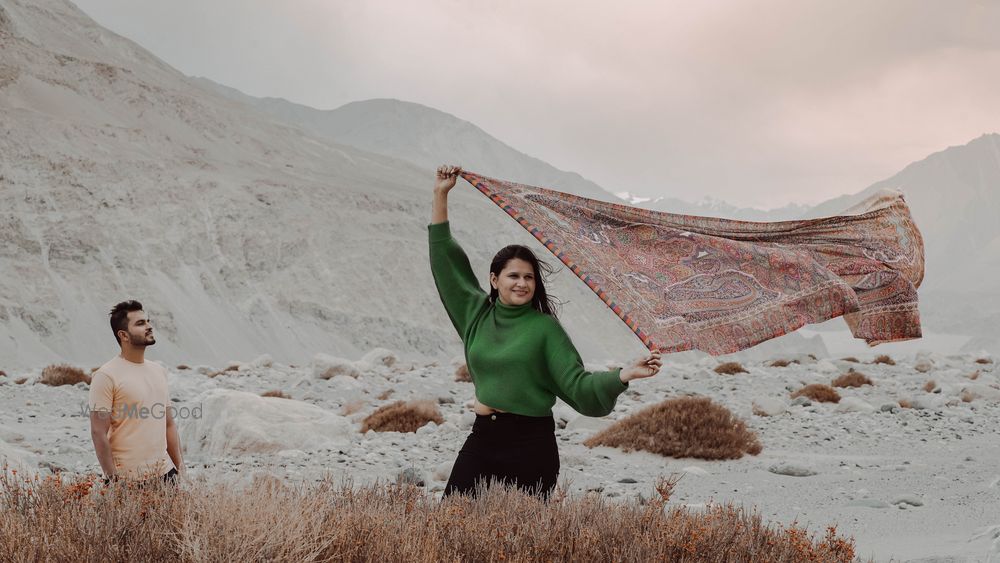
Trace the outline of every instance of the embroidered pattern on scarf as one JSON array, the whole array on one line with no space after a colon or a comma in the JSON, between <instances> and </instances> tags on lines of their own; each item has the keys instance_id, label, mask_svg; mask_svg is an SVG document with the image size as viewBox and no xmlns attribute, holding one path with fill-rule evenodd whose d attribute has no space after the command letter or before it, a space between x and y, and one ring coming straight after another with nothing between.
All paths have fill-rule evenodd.
<instances>
[{"instance_id":1,"label":"embroidered pattern on scarf","mask_svg":"<svg viewBox=\"0 0 1000 563\"><path fill-rule=\"evenodd\" d=\"M715 355L730 354L806 326L843 315L853 335L871 345L921 337L917 292L924 273L923 241L901 193L885 189L838 216L783 222L755 222L674 214L616 204L463 172L461 176L518 222L589 287L625 323L647 348L668 353L696 349Z\"/></svg>"}]
</instances>

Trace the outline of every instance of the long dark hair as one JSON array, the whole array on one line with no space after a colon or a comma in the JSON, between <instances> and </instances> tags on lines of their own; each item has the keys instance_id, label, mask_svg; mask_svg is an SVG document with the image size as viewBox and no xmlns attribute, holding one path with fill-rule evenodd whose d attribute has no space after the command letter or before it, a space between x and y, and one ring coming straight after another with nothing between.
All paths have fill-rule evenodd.
<instances>
[{"instance_id":1,"label":"long dark hair","mask_svg":"<svg viewBox=\"0 0 1000 563\"><path fill-rule=\"evenodd\" d=\"M532 300L532 307L537 310L553 317L557 317L556 306L560 303L557 299L547 294L544 283L545 277L555 272L553 268L545 262L538 259L530 249L521 245L510 245L501 249L494 257L490 266L490 272L498 277L509 261L513 259L520 259L531 264L535 279L535 288ZM499 299L499 291L491 286L489 301L492 305Z\"/></svg>"}]
</instances>

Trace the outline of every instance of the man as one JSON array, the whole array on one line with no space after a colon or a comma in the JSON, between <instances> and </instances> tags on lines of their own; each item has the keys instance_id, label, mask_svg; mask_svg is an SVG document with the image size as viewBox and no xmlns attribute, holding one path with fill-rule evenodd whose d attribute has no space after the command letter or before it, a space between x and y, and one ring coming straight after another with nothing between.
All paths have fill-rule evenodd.
<instances>
[{"instance_id":1,"label":"man","mask_svg":"<svg viewBox=\"0 0 1000 563\"><path fill-rule=\"evenodd\" d=\"M120 354L99 368L92 377L89 394L91 434L97 456L107 481L121 477L143 479L161 475L165 481L172 482L178 473L184 470L179 436L174 420L167 385L167 372L160 364L144 360L146 347L155 344L152 325L138 301L130 300L118 304L110 311L110 324L121 350Z\"/></svg>"}]
</instances>

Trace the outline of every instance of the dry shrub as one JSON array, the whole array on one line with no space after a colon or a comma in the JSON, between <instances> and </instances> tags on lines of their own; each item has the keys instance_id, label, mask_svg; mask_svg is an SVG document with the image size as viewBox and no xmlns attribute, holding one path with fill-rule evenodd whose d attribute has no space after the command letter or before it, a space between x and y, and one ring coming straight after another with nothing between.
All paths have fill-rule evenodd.
<instances>
[{"instance_id":1,"label":"dry shrub","mask_svg":"<svg viewBox=\"0 0 1000 563\"><path fill-rule=\"evenodd\" d=\"M895 361L891 357L887 355L879 355L873 360L872 364L877 364L896 365Z\"/></svg>"},{"instance_id":2,"label":"dry shrub","mask_svg":"<svg viewBox=\"0 0 1000 563\"><path fill-rule=\"evenodd\" d=\"M43 369L41 376L38 382L44 384L52 386L70 385L74 385L80 382L90 384L91 380L91 376L87 374L81 369L65 364L60 364L56 365L50 365Z\"/></svg>"},{"instance_id":3,"label":"dry shrub","mask_svg":"<svg viewBox=\"0 0 1000 563\"><path fill-rule=\"evenodd\" d=\"M394 390L392 389L387 389L377 396L378 401L379 400L386 400L393 394Z\"/></svg>"},{"instance_id":4,"label":"dry shrub","mask_svg":"<svg viewBox=\"0 0 1000 563\"><path fill-rule=\"evenodd\" d=\"M902 399L898 401L898 403L900 407L905 409L909 409L913 408L912 402L910 400L906 399Z\"/></svg>"},{"instance_id":5,"label":"dry shrub","mask_svg":"<svg viewBox=\"0 0 1000 563\"><path fill-rule=\"evenodd\" d=\"M363 408L364 408L365 404L362 400L354 400L356 401L349 402L343 405L340 412L341 416L349 416L358 412Z\"/></svg>"},{"instance_id":6,"label":"dry shrub","mask_svg":"<svg viewBox=\"0 0 1000 563\"><path fill-rule=\"evenodd\" d=\"M178 370L189 370L191 369L190 366L189 366L185 364L180 364L176 366L177 371Z\"/></svg>"},{"instance_id":7,"label":"dry shrub","mask_svg":"<svg viewBox=\"0 0 1000 563\"><path fill-rule=\"evenodd\" d=\"M280 390L272 390L261 393L261 397L274 397L286 399L291 399L290 395L287 394Z\"/></svg>"},{"instance_id":8,"label":"dry shrub","mask_svg":"<svg viewBox=\"0 0 1000 563\"><path fill-rule=\"evenodd\" d=\"M980 371L976 370L968 376L968 379L972 380L976 380L978 379L980 375Z\"/></svg>"},{"instance_id":9,"label":"dry shrub","mask_svg":"<svg viewBox=\"0 0 1000 563\"><path fill-rule=\"evenodd\" d=\"M456 369L455 374L455 382L472 382L472 378L470 373L466 364L463 363Z\"/></svg>"},{"instance_id":10,"label":"dry shrub","mask_svg":"<svg viewBox=\"0 0 1000 563\"><path fill-rule=\"evenodd\" d=\"M962 390L960 397L962 402L969 403L973 401L975 397L972 393L967 390Z\"/></svg>"},{"instance_id":11,"label":"dry shrub","mask_svg":"<svg viewBox=\"0 0 1000 563\"><path fill-rule=\"evenodd\" d=\"M6 377L7 375L5 371L1 370L0 371L0 377Z\"/></svg>"},{"instance_id":12,"label":"dry shrub","mask_svg":"<svg viewBox=\"0 0 1000 563\"><path fill-rule=\"evenodd\" d=\"M826 384L810 384L792 393L791 398L796 398L802 396L818 402L826 402L839 403L841 398L835 389Z\"/></svg>"},{"instance_id":13,"label":"dry shrub","mask_svg":"<svg viewBox=\"0 0 1000 563\"><path fill-rule=\"evenodd\" d=\"M432 421L441 425L444 421L437 407L432 401L397 401L391 404L380 407L370 415L363 420L361 432L366 432L370 429L379 432L393 431L398 432L414 432L419 428Z\"/></svg>"},{"instance_id":14,"label":"dry shrub","mask_svg":"<svg viewBox=\"0 0 1000 563\"><path fill-rule=\"evenodd\" d=\"M860 363L857 357L845 357L840 360L853 363Z\"/></svg>"},{"instance_id":15,"label":"dry shrub","mask_svg":"<svg viewBox=\"0 0 1000 563\"><path fill-rule=\"evenodd\" d=\"M717 374L733 375L739 373L749 373L739 362L726 362L718 365L714 370Z\"/></svg>"},{"instance_id":16,"label":"dry shrub","mask_svg":"<svg viewBox=\"0 0 1000 563\"><path fill-rule=\"evenodd\" d=\"M14 383L20 385L25 383L28 379L27 377L23 377L15 380L14 379Z\"/></svg>"},{"instance_id":17,"label":"dry shrub","mask_svg":"<svg viewBox=\"0 0 1000 563\"><path fill-rule=\"evenodd\" d=\"M980 364L992 364L993 360L991 358L987 358L983 357L985 358L979 358L975 360L975 363Z\"/></svg>"},{"instance_id":18,"label":"dry shrub","mask_svg":"<svg viewBox=\"0 0 1000 563\"><path fill-rule=\"evenodd\" d=\"M847 373L841 375L832 381L832 387L847 388L847 387L854 388L860 387L864 385L873 385L872 380L866 375L860 372L855 372L852 367Z\"/></svg>"},{"instance_id":19,"label":"dry shrub","mask_svg":"<svg viewBox=\"0 0 1000 563\"><path fill-rule=\"evenodd\" d=\"M561 488L549 503L505 487L491 487L476 499L457 494L440 501L417 487L390 484L359 487L333 484L330 480L291 487L275 482L247 484L183 481L180 493L160 487L137 488L121 483L104 489L96 477L78 481L3 477L0 483L0 552L11 561L521 561L577 561L585 563L609 561L817 561L843 563L854 561L854 540L840 536L834 526L815 534L795 523L784 525L766 522L756 510L730 505L711 504L698 511L665 505L670 483L644 505L633 502L616 502L600 497L574 497Z\"/></svg>"},{"instance_id":20,"label":"dry shrub","mask_svg":"<svg viewBox=\"0 0 1000 563\"><path fill-rule=\"evenodd\" d=\"M683 397L665 401L649 407L619 421L585 441L585 446L592 447L600 445L620 448L626 451L643 450L675 458L689 457L712 460L729 459L739 459L745 454L757 455L762 450L756 434L748 429L743 421L734 416L727 408L713 403L708 397Z\"/></svg>"},{"instance_id":21,"label":"dry shrub","mask_svg":"<svg viewBox=\"0 0 1000 563\"><path fill-rule=\"evenodd\" d=\"M935 381L933 380L929 380L924 384L923 389L924 391L929 393L934 391L934 390L937 386Z\"/></svg>"},{"instance_id":22,"label":"dry shrub","mask_svg":"<svg viewBox=\"0 0 1000 563\"><path fill-rule=\"evenodd\" d=\"M793 363L797 364L801 363L797 360L793 360L777 359L770 363L770 367L786 367Z\"/></svg>"}]
</instances>

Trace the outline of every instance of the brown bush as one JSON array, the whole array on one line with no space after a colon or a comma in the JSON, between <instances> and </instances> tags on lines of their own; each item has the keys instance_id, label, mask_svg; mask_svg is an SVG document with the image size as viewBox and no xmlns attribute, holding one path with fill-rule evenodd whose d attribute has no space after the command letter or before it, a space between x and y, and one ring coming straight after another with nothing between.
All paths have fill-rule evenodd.
<instances>
[{"instance_id":1,"label":"brown bush","mask_svg":"<svg viewBox=\"0 0 1000 563\"><path fill-rule=\"evenodd\" d=\"M749 373L739 362L726 362L718 365L714 370L717 374L733 375L739 373Z\"/></svg>"},{"instance_id":2,"label":"brown bush","mask_svg":"<svg viewBox=\"0 0 1000 563\"><path fill-rule=\"evenodd\" d=\"M394 393L394 389L387 389L377 396L378 401L379 400L386 400Z\"/></svg>"},{"instance_id":3,"label":"brown bush","mask_svg":"<svg viewBox=\"0 0 1000 563\"><path fill-rule=\"evenodd\" d=\"M14 383L20 385L25 383L28 379L27 377L24 377L14 380Z\"/></svg>"},{"instance_id":4,"label":"brown bush","mask_svg":"<svg viewBox=\"0 0 1000 563\"><path fill-rule=\"evenodd\" d=\"M929 380L924 384L923 389L924 391L929 393L934 391L934 390L937 386L935 381L933 380Z\"/></svg>"},{"instance_id":5,"label":"brown bush","mask_svg":"<svg viewBox=\"0 0 1000 563\"><path fill-rule=\"evenodd\" d=\"M993 360L990 358L979 358L975 360L975 363L980 364L992 364Z\"/></svg>"},{"instance_id":6,"label":"brown bush","mask_svg":"<svg viewBox=\"0 0 1000 563\"><path fill-rule=\"evenodd\" d=\"M777 359L769 363L770 367L786 367L791 364L797 364L801 363L797 360L793 360Z\"/></svg>"},{"instance_id":7,"label":"brown bush","mask_svg":"<svg viewBox=\"0 0 1000 563\"><path fill-rule=\"evenodd\" d=\"M691 457L710 460L729 459L739 459L745 454L757 455L762 449L755 433L747 429L745 423L724 407L716 404L706 397L683 397L665 401L641 410L598 433L583 443L590 448L600 445L620 448L626 451L643 450L674 458Z\"/></svg>"},{"instance_id":8,"label":"brown bush","mask_svg":"<svg viewBox=\"0 0 1000 563\"><path fill-rule=\"evenodd\" d=\"M261 393L261 397L275 397L279 398L290 399L291 397L287 394L280 390L272 390Z\"/></svg>"},{"instance_id":9,"label":"brown bush","mask_svg":"<svg viewBox=\"0 0 1000 563\"><path fill-rule=\"evenodd\" d=\"M845 357L841 360L844 361L854 363L860 363L858 359L855 357Z\"/></svg>"},{"instance_id":10,"label":"brown bush","mask_svg":"<svg viewBox=\"0 0 1000 563\"><path fill-rule=\"evenodd\" d=\"M879 355L873 360L872 364L877 364L896 365L895 361L891 357L887 355Z\"/></svg>"},{"instance_id":11,"label":"brown bush","mask_svg":"<svg viewBox=\"0 0 1000 563\"><path fill-rule=\"evenodd\" d=\"M0 377L6 377L7 375L5 371L1 370L0 371Z\"/></svg>"},{"instance_id":12,"label":"brown bush","mask_svg":"<svg viewBox=\"0 0 1000 563\"><path fill-rule=\"evenodd\" d=\"M180 364L176 366L177 371L178 370L189 370L191 369L190 366L189 366L185 364Z\"/></svg>"},{"instance_id":13,"label":"brown bush","mask_svg":"<svg viewBox=\"0 0 1000 563\"><path fill-rule=\"evenodd\" d=\"M824 384L810 384L790 394L792 399L802 396L818 402L826 402L839 403L841 397L834 388Z\"/></svg>"},{"instance_id":14,"label":"brown bush","mask_svg":"<svg viewBox=\"0 0 1000 563\"><path fill-rule=\"evenodd\" d=\"M972 380L976 380L978 379L980 375L980 371L976 370L968 376L968 379Z\"/></svg>"},{"instance_id":15,"label":"brown bush","mask_svg":"<svg viewBox=\"0 0 1000 563\"><path fill-rule=\"evenodd\" d=\"M43 369L41 376L38 382L44 384L52 386L71 385L81 382L87 383L89 385L92 377L80 369L66 364L59 364L57 365L50 365Z\"/></svg>"},{"instance_id":16,"label":"brown bush","mask_svg":"<svg viewBox=\"0 0 1000 563\"><path fill-rule=\"evenodd\" d=\"M347 403L342 406L340 414L343 416L348 416L360 411L366 404L360 400L356 400L351 402Z\"/></svg>"},{"instance_id":17,"label":"brown bush","mask_svg":"<svg viewBox=\"0 0 1000 563\"><path fill-rule=\"evenodd\" d=\"M847 388L847 387L856 388L865 385L874 385L871 379L863 373L854 371L852 367L847 373L841 375L832 381L832 387Z\"/></svg>"},{"instance_id":18,"label":"brown bush","mask_svg":"<svg viewBox=\"0 0 1000 563\"><path fill-rule=\"evenodd\" d=\"M414 432L419 428L432 421L441 425L444 421L435 403L428 401L397 401L391 404L383 406L364 419L361 432L366 432L370 429L379 432L393 431L398 432Z\"/></svg>"},{"instance_id":19,"label":"brown bush","mask_svg":"<svg viewBox=\"0 0 1000 563\"><path fill-rule=\"evenodd\" d=\"M975 395L968 391L963 389L961 393L960 397L962 401L967 403L971 402L975 399Z\"/></svg>"},{"instance_id":20,"label":"brown bush","mask_svg":"<svg viewBox=\"0 0 1000 563\"><path fill-rule=\"evenodd\" d=\"M471 382L473 381L470 373L466 364L463 363L456 369L455 374L455 382Z\"/></svg>"},{"instance_id":21,"label":"brown bush","mask_svg":"<svg viewBox=\"0 0 1000 563\"><path fill-rule=\"evenodd\" d=\"M786 526L763 521L758 509L712 504L698 511L666 506L663 491L645 504L616 502L600 497L575 497L558 488L550 503L503 487L492 487L477 499L455 495L439 501L416 486L380 484L354 488L326 481L289 488L274 480L246 485L195 481L183 483L183 495L160 486L137 489L121 483L102 488L97 477L76 481L51 477L37 481L20 476L0 479L0 552L11 561L458 561L675 561L698 562L742 560L852 562L855 544L831 527L816 535L794 523Z\"/></svg>"},{"instance_id":22,"label":"brown bush","mask_svg":"<svg viewBox=\"0 0 1000 563\"><path fill-rule=\"evenodd\" d=\"M906 399L902 399L898 401L898 403L901 408L909 409L913 408L912 402L910 400Z\"/></svg>"}]
</instances>

